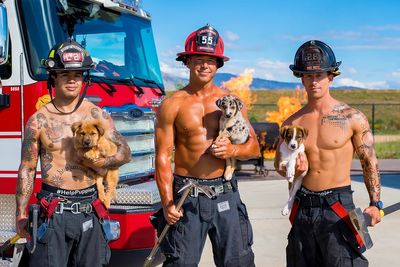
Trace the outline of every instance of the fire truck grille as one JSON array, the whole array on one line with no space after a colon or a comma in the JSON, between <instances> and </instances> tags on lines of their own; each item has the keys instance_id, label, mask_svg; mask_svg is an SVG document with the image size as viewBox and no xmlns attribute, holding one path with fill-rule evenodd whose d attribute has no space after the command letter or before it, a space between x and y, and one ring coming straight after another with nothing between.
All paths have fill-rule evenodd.
<instances>
[{"instance_id":1,"label":"fire truck grille","mask_svg":"<svg viewBox=\"0 0 400 267\"><path fill-rule=\"evenodd\" d=\"M144 204L147 205L151 205L160 202L160 196L157 187L156 183L154 180L147 182L141 184L133 185L117 189L117 199L113 204L127 204L140 205Z\"/></svg>"}]
</instances>

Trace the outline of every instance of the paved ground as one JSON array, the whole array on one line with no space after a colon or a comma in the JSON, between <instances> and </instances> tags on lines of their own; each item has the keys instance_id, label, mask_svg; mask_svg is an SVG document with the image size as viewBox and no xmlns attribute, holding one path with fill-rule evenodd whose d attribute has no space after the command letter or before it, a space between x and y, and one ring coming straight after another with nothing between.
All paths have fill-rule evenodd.
<instances>
[{"instance_id":1,"label":"paved ground","mask_svg":"<svg viewBox=\"0 0 400 267\"><path fill-rule=\"evenodd\" d=\"M259 267L285 267L285 249L287 242L286 236L290 228L290 224L287 217L282 217L280 211L288 196L287 189L287 182L281 178L272 170L266 178L252 175L242 176L239 177L239 186L243 201L247 206L253 228L254 236L254 243L253 248L256 258L256 265ZM373 228L369 228L375 246L364 254L370 260L370 266L395 267L400 266L398 256L398 252L400 248L400 232L398 228L400 224L400 211L383 218L382 223ZM394 203L400 201L400 160L385 160L380 162L380 167L382 174L382 199L385 205L389 205ZM361 176L354 176L352 187L355 192L354 197L356 205L364 208L370 202ZM138 260L139 262L140 255L133 258L133 254L125 253L126 254L113 255L113 262L111 266L141 266L132 263ZM214 266L212 256L211 245L207 241L199 267L210 267ZM353 161L352 175L361 174L359 161ZM267 168L272 169L271 162L267 162ZM161 266L161 264L156 264L153 266Z\"/></svg>"}]
</instances>

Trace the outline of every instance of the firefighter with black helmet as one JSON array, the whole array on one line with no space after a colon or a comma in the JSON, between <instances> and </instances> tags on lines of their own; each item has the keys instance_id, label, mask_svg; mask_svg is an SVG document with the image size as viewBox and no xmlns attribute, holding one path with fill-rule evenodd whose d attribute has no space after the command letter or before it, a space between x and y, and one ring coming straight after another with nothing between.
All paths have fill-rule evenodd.
<instances>
[{"instance_id":1,"label":"firefighter with black helmet","mask_svg":"<svg viewBox=\"0 0 400 267\"><path fill-rule=\"evenodd\" d=\"M163 101L157 112L155 131L156 137L156 179L163 208L154 215L152 222L158 229L159 234L167 223L171 225L170 230L161 244L161 251L167 257L163 266L197 266L208 234L213 247L215 265L229 267L254 267L254 256L251 246L253 241L252 230L246 209L239 196L237 180L233 177L230 181L224 180L225 158L234 157L242 160L259 157L259 150L256 136L248 120L245 107L241 111L250 129L250 136L246 143L235 146L226 138L214 143L219 131L219 119L221 112L215 102L229 92L215 85L213 80L217 71L229 58L224 55L224 45L221 37L215 28L207 25L189 34L185 43L185 51L177 54L176 60L183 62L190 72L189 84ZM176 205L182 194L178 192L190 180L215 194L211 198L195 187L186 199L181 210L176 210ZM172 171L171 162L174 157L174 168Z\"/></svg>"},{"instance_id":2,"label":"firefighter with black helmet","mask_svg":"<svg viewBox=\"0 0 400 267\"><path fill-rule=\"evenodd\" d=\"M295 200L289 217L292 227L288 236L288 244L286 250L287 267L338 266L368 266L368 260L361 254L366 250L366 245L350 220L348 212L355 209L352 194L350 173L354 152L358 155L363 171L364 181L371 201L363 211L372 218L371 227L380 221L380 214L379 210L382 206L380 199L381 186L379 170L374 148L374 139L369 126L367 117L358 110L333 98L330 93L330 88L335 76L340 75L339 68L341 62L337 62L332 50L326 43L316 40L310 40L299 47L295 55L294 64L289 67L295 76L300 78L307 94L307 104L287 119L282 126L291 125L305 127L308 131L308 137L304 140L305 152L298 156L296 164L296 177L307 171L303 179L301 188L297 191ZM279 148L283 142L282 137L278 144L275 160L275 168L281 175L285 177L285 169L279 169L280 155Z\"/></svg>"},{"instance_id":3,"label":"firefighter with black helmet","mask_svg":"<svg viewBox=\"0 0 400 267\"><path fill-rule=\"evenodd\" d=\"M97 210L98 205L96 179L100 175L104 175L108 168L117 168L123 164L129 162L131 157L129 146L121 135L117 133L111 118L98 107L83 98L80 94L84 82L88 83L88 72L93 66L93 62L87 51L75 41L69 39L51 48L47 59L43 60L44 66L49 71L48 86L51 96L51 102L43 106L28 119L21 151L21 161L18 174L16 198L16 231L22 237L29 237L26 227L28 218L26 212L33 188L37 165L40 158L41 170L40 174L42 183L41 191L37 193L41 214L37 222L38 226L37 233L32 234L31 239L36 235L35 240L30 240L36 245L29 258L29 266L104 266L108 264L110 256L110 250L104 235ZM83 158L74 150L72 125L86 120L92 120L103 126L106 132L117 146L118 150L114 156L102 157L93 161Z\"/></svg>"}]
</instances>

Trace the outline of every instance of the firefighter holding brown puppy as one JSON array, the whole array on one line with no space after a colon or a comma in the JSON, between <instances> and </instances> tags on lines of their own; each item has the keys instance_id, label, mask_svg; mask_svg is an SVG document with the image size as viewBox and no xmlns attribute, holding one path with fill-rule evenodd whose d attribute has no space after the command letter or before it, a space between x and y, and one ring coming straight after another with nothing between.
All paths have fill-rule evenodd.
<instances>
[{"instance_id":1,"label":"firefighter holding brown puppy","mask_svg":"<svg viewBox=\"0 0 400 267\"><path fill-rule=\"evenodd\" d=\"M361 254L365 249L365 244L349 219L348 212L355 208L352 196L350 170L354 152L358 155L363 169L365 184L371 201L364 212L372 218L372 226L380 221L380 212L381 204L380 200L381 186L377 160L374 149L374 140L369 126L367 117L359 111L333 98L330 94L329 88L335 76L339 75L339 65L331 48L323 42L316 40L312 40L305 43L297 50L293 64L290 68L295 76L300 78L306 90L308 101L306 105L286 120L283 125L289 125L300 126L308 129L308 136L304 141L305 153L297 157L297 177L303 172L308 171L304 178L301 188L297 192L295 201L290 216L292 227L288 237L288 243L286 252L287 267L313 267L326 266L333 267L368 266L368 260ZM279 169L280 154L279 147L283 142L282 137L279 143L275 160L275 168L283 177L286 173Z\"/></svg>"},{"instance_id":2,"label":"firefighter holding brown puppy","mask_svg":"<svg viewBox=\"0 0 400 267\"><path fill-rule=\"evenodd\" d=\"M38 161L40 157L42 187L37 196L39 200L41 214L38 220L37 238L32 241L36 243L36 248L30 256L30 266L104 266L108 264L110 253L105 234L99 220L106 211L97 199L96 176L101 175L109 168L116 168L130 161L131 155L129 147L123 138L116 130L110 116L106 114L98 107L83 98L85 94L79 95L85 82L84 93L89 85L89 71L94 65L92 60L87 51L74 41L69 39L52 48L44 64L49 73L48 86L51 102L42 107L30 117L26 125L25 134L22 146L21 159L18 176L16 198L17 209L16 214L16 231L22 237L27 237L27 216L26 211L33 188ZM77 158L72 141L71 125L77 121L100 119L104 125L109 125L108 133L112 140L118 146L118 151L114 156L104 157L91 161ZM56 92L53 98L53 88Z\"/></svg>"},{"instance_id":3,"label":"firefighter holding brown puppy","mask_svg":"<svg viewBox=\"0 0 400 267\"><path fill-rule=\"evenodd\" d=\"M234 145L226 138L214 143L218 135L221 112L215 101L229 93L212 83L217 70L229 59L223 55L224 47L222 39L214 28L207 25L190 34L185 43L185 51L178 54L177 60L183 62L190 72L189 84L163 101L157 113L156 122L156 177L163 207L155 216L153 223L161 231L166 223L170 224L169 232L161 244L161 251L167 257L163 266L197 266L207 237L209 235L213 248L215 265L229 267L254 267L254 255L252 249L252 230L245 206L239 196L237 180L234 178L228 181L224 179L225 159L231 157L246 159L259 157L259 150L256 136L247 118L245 108L241 110L250 129L250 136L244 144ZM177 192L190 180L202 186L202 191L195 186L186 199L181 210L176 210L176 205L182 194ZM205 187L212 192L207 197ZM173 155L175 167L171 169Z\"/></svg>"}]
</instances>

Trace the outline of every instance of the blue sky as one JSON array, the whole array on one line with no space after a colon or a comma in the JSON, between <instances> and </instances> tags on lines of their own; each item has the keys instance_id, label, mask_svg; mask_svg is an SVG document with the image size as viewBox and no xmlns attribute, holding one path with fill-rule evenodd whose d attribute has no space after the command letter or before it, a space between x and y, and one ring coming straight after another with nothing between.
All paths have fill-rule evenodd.
<instances>
[{"instance_id":1,"label":"blue sky","mask_svg":"<svg viewBox=\"0 0 400 267\"><path fill-rule=\"evenodd\" d=\"M186 68L179 62L175 61L176 53L183 51L185 38L193 31L208 23L217 29L225 44L225 55L231 58L219 71L235 74L243 73L245 69L254 69L254 77L273 80L294 82L298 80L291 73L288 67L292 62L297 48L303 43L312 39L324 41L333 48L337 61L342 61L341 70L342 74L335 79L333 86L349 85L373 89L400 88L400 1L392 0L381 1L365 0L340 0L330 1L304 0L300 1L292 0L281 1L263 0L256 1L214 0L193 1L189 0L144 0L143 6L153 17L152 21L155 40L162 71L182 77L188 77Z\"/></svg>"}]
</instances>

